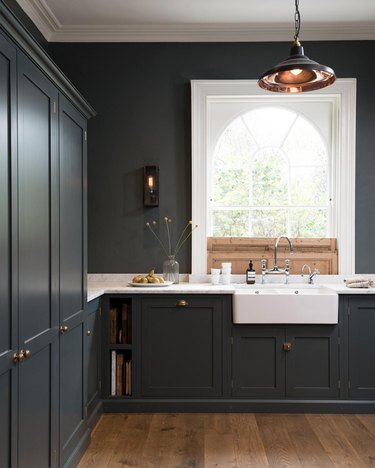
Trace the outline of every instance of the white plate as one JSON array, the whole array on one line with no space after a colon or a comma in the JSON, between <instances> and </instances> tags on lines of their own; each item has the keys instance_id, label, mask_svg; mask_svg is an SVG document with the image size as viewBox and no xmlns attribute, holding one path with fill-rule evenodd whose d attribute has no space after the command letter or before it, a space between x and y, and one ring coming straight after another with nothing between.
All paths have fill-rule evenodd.
<instances>
[{"instance_id":1,"label":"white plate","mask_svg":"<svg viewBox=\"0 0 375 468\"><path fill-rule=\"evenodd\" d=\"M138 287L152 288L159 287L164 287L172 285L174 283L171 281L166 281L163 283L135 283L131 282L127 283L131 286L136 287Z\"/></svg>"}]
</instances>

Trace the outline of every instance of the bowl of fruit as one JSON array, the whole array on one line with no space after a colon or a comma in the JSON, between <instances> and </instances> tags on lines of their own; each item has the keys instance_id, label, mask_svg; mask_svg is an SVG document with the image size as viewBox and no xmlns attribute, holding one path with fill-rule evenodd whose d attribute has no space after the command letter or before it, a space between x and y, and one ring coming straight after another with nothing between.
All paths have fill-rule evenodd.
<instances>
[{"instance_id":1,"label":"bowl of fruit","mask_svg":"<svg viewBox=\"0 0 375 468\"><path fill-rule=\"evenodd\" d=\"M165 281L163 277L155 274L154 270L152 270L146 275L138 275L134 277L133 278L131 282L129 282L129 285L136 287L164 287L169 286L174 283L171 281Z\"/></svg>"}]
</instances>

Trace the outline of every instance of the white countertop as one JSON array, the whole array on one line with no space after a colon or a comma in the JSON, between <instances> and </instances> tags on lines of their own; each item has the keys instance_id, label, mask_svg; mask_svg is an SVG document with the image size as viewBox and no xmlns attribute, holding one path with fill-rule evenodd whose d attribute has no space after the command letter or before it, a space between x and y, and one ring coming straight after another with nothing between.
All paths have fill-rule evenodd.
<instances>
[{"instance_id":1,"label":"white countertop","mask_svg":"<svg viewBox=\"0 0 375 468\"><path fill-rule=\"evenodd\" d=\"M128 284L134 275L124 274L125 275L111 274L90 274L88 277L88 302L105 294L234 294L235 290L233 284L225 285L221 284L217 285L212 285L209 281L209 275L201 275L197 276L191 275L181 275L181 283L163 287L134 287ZM343 276L335 275L322 275L316 278L315 284L326 287L335 291L339 294L375 294L375 288L352 288L346 287ZM297 288L299 284L306 284L307 280L306 276L302 279L300 275L291 275L288 283L295 284ZM244 283L244 275L233 275L232 283ZM284 284L279 278L274 278L267 277L265 282ZM246 286L255 290L259 285L262 279L258 275L256 284ZM360 275L369 278L374 278L374 275Z\"/></svg>"}]
</instances>

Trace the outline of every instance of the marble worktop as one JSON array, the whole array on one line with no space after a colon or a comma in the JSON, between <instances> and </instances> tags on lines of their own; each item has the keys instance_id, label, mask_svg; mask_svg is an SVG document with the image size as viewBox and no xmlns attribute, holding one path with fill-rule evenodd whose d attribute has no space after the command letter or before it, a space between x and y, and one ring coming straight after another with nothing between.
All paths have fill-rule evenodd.
<instances>
[{"instance_id":1,"label":"marble worktop","mask_svg":"<svg viewBox=\"0 0 375 468\"><path fill-rule=\"evenodd\" d=\"M234 294L235 290L233 283L245 283L245 279L244 275L232 275L231 284L227 285L221 284L215 285L211 284L210 275L180 275L180 283L164 287L134 287L128 284L136 274L88 274L88 302L105 294ZM344 280L346 277L342 275L320 275L315 277L314 285L323 286L333 290L339 294L375 294L375 288L350 288L346 286ZM288 283L298 285L307 283L307 276L301 277L301 275L290 275ZM266 283L279 284L284 285L284 277L266 276ZM257 275L255 284L246 287L256 289L261 282L261 275ZM362 276L367 279L374 279L375 275L350 275L350 278Z\"/></svg>"}]
</instances>

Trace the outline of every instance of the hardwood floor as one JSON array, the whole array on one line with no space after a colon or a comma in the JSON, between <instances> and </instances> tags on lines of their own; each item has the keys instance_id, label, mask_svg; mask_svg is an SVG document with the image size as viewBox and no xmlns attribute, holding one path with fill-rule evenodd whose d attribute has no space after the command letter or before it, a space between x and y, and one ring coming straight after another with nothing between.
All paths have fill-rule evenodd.
<instances>
[{"instance_id":1,"label":"hardwood floor","mask_svg":"<svg viewBox=\"0 0 375 468\"><path fill-rule=\"evenodd\" d=\"M103 415L93 432L91 443L80 463L79 468L159 467L168 468L250 467L254 468L273 467L277 468L298 467L317 468L340 467L375 467L375 415L282 414L107 414Z\"/></svg>"}]
</instances>

